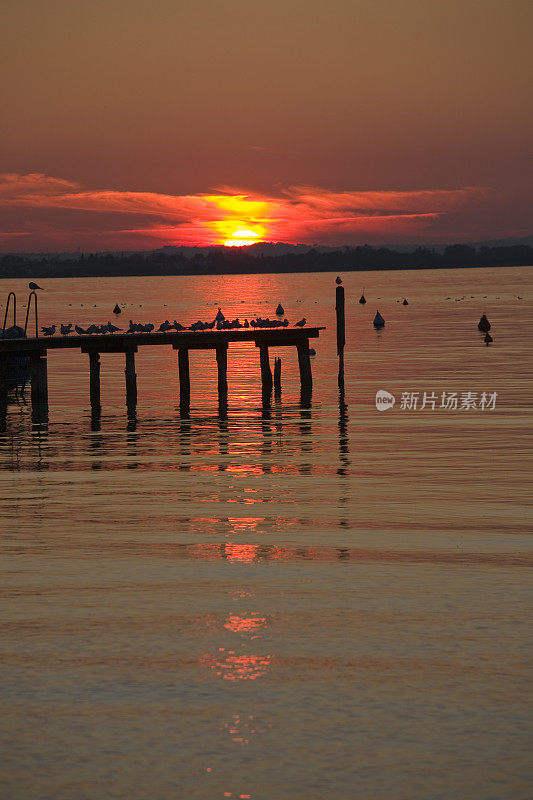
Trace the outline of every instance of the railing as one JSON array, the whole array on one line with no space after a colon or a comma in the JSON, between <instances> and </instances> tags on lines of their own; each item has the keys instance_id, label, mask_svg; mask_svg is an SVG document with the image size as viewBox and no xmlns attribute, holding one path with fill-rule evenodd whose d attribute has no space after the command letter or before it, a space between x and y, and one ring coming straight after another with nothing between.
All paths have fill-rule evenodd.
<instances>
[{"instance_id":1,"label":"railing","mask_svg":"<svg viewBox=\"0 0 533 800\"><path fill-rule=\"evenodd\" d=\"M16 327L16 295L12 290L8 295L6 306L6 311L5 311L3 327L2 334L2 339L4 339L7 319L10 303L11 297L13 297L13 326Z\"/></svg>"},{"instance_id":2,"label":"railing","mask_svg":"<svg viewBox=\"0 0 533 800\"><path fill-rule=\"evenodd\" d=\"M35 337L38 338L38 303L37 296L35 291L31 291L28 300L26 316L24 330L24 334L26 337L31 304L32 295L34 299L35 321Z\"/></svg>"}]
</instances>

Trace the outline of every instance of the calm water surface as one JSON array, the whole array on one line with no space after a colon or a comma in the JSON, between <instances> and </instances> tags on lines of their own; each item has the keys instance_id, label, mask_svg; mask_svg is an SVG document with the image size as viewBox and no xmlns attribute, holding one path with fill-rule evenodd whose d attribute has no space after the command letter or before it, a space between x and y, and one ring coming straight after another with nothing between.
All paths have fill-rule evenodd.
<instances>
[{"instance_id":1,"label":"calm water surface","mask_svg":"<svg viewBox=\"0 0 533 800\"><path fill-rule=\"evenodd\" d=\"M268 410L262 407L257 349L249 345L230 345L228 418L218 416L214 353L191 354L191 418L179 417L176 353L170 348L143 348L136 357L139 397L136 419L126 417L123 355L102 355L102 418L97 425L89 413L88 358L76 351L52 352L49 357L50 424L32 426L31 405L11 403L0 443L2 594L2 793L6 798L72 800L203 798L413 800L530 798L527 698L531 521L532 271L518 269L379 272L346 275L347 335L345 397L339 397L335 359L334 276L329 274L45 281L40 300L40 322L106 323L116 302L124 304L120 322L209 319L220 305L227 317L271 316L280 301L292 323L301 317L328 327L315 344L313 404L301 408L296 357L289 348L281 351L283 391ZM440 410L441 392L497 393L495 410ZM380 414L373 401L379 388L395 394L396 407ZM484 311L492 322L493 345L486 347L475 325ZM26 300L26 281L1 282L1 304L12 287ZM421 393L417 410L401 409L402 392ZM437 409L420 408L423 392L438 395ZM377 307L388 322L380 333L371 324ZM368 304L356 303L364 287Z\"/></svg>"}]
</instances>

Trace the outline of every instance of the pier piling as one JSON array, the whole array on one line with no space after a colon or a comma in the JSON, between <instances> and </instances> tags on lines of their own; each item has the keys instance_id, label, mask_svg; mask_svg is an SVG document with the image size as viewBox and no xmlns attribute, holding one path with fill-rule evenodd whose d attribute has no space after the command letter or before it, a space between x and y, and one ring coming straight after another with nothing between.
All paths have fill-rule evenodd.
<instances>
[{"instance_id":1,"label":"pier piling","mask_svg":"<svg viewBox=\"0 0 533 800\"><path fill-rule=\"evenodd\" d=\"M89 351L90 377L90 402L92 414L93 413L99 414L101 409L100 384L100 354L96 351Z\"/></svg>"},{"instance_id":2,"label":"pier piling","mask_svg":"<svg viewBox=\"0 0 533 800\"><path fill-rule=\"evenodd\" d=\"M275 358L274 363L274 387L277 392L281 391L281 358Z\"/></svg>"},{"instance_id":3,"label":"pier piling","mask_svg":"<svg viewBox=\"0 0 533 800\"><path fill-rule=\"evenodd\" d=\"M268 345L264 343L260 343L259 345L260 356L261 376L263 392L270 391L272 390L273 382L272 373L269 360L269 350Z\"/></svg>"},{"instance_id":4,"label":"pier piling","mask_svg":"<svg viewBox=\"0 0 533 800\"><path fill-rule=\"evenodd\" d=\"M225 343L216 347L216 356L218 372L218 394L227 396L228 391L227 372L227 359L228 345Z\"/></svg>"},{"instance_id":5,"label":"pier piling","mask_svg":"<svg viewBox=\"0 0 533 800\"><path fill-rule=\"evenodd\" d=\"M188 348L180 347L178 350L178 363L180 392L180 406L187 409L190 404L190 388L189 353Z\"/></svg>"},{"instance_id":6,"label":"pier piling","mask_svg":"<svg viewBox=\"0 0 533 800\"><path fill-rule=\"evenodd\" d=\"M137 403L137 378L135 370L135 354L134 350L128 350L125 354L125 370L126 392L126 401L128 409L133 409Z\"/></svg>"}]
</instances>

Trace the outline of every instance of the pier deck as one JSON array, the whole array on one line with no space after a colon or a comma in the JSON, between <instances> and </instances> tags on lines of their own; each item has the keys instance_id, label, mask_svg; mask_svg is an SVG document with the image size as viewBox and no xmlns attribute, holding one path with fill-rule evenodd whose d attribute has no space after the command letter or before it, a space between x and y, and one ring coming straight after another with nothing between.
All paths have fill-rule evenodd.
<instances>
[{"instance_id":1,"label":"pier deck","mask_svg":"<svg viewBox=\"0 0 533 800\"><path fill-rule=\"evenodd\" d=\"M135 353L143 346L169 346L178 351L178 366L180 389L180 409L187 411L190 401L189 350L215 350L218 372L218 389L221 400L227 400L227 351L230 343L253 343L259 350L259 360L263 397L271 392L273 383L269 354L269 347L297 347L302 393L310 394L312 387L312 375L309 354L309 339L318 337L323 326L298 328L251 328L247 329L140 333L128 334L124 333L24 338L0 340L0 407L6 407L8 388L5 377L9 360L15 357L29 357L30 362L32 406L43 414L48 414L47 355L49 350L77 349L89 356L89 381L91 409L98 414L100 410L100 356L106 353L125 353L126 402L129 410L135 407L137 402L137 377L135 373Z\"/></svg>"}]
</instances>

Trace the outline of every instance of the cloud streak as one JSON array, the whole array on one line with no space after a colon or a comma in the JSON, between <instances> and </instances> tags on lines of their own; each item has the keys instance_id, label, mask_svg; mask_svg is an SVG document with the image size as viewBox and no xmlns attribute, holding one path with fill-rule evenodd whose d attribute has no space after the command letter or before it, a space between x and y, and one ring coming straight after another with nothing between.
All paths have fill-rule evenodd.
<instances>
[{"instance_id":1,"label":"cloud streak","mask_svg":"<svg viewBox=\"0 0 533 800\"><path fill-rule=\"evenodd\" d=\"M0 233L4 242L24 236L34 246L72 247L74 241L82 239L82 244L97 249L155 247L165 244L205 245L231 243L248 236L251 241L276 241L309 243L352 244L360 242L362 237L403 237L431 233L435 222L445 216L477 207L487 199L489 192L485 188L465 187L451 190L379 191L350 191L334 192L314 186L290 186L275 196L223 187L212 193L187 194L181 195L86 188L74 182L38 173L25 174L7 173L0 176L0 206L8 215Z\"/></svg>"}]
</instances>

